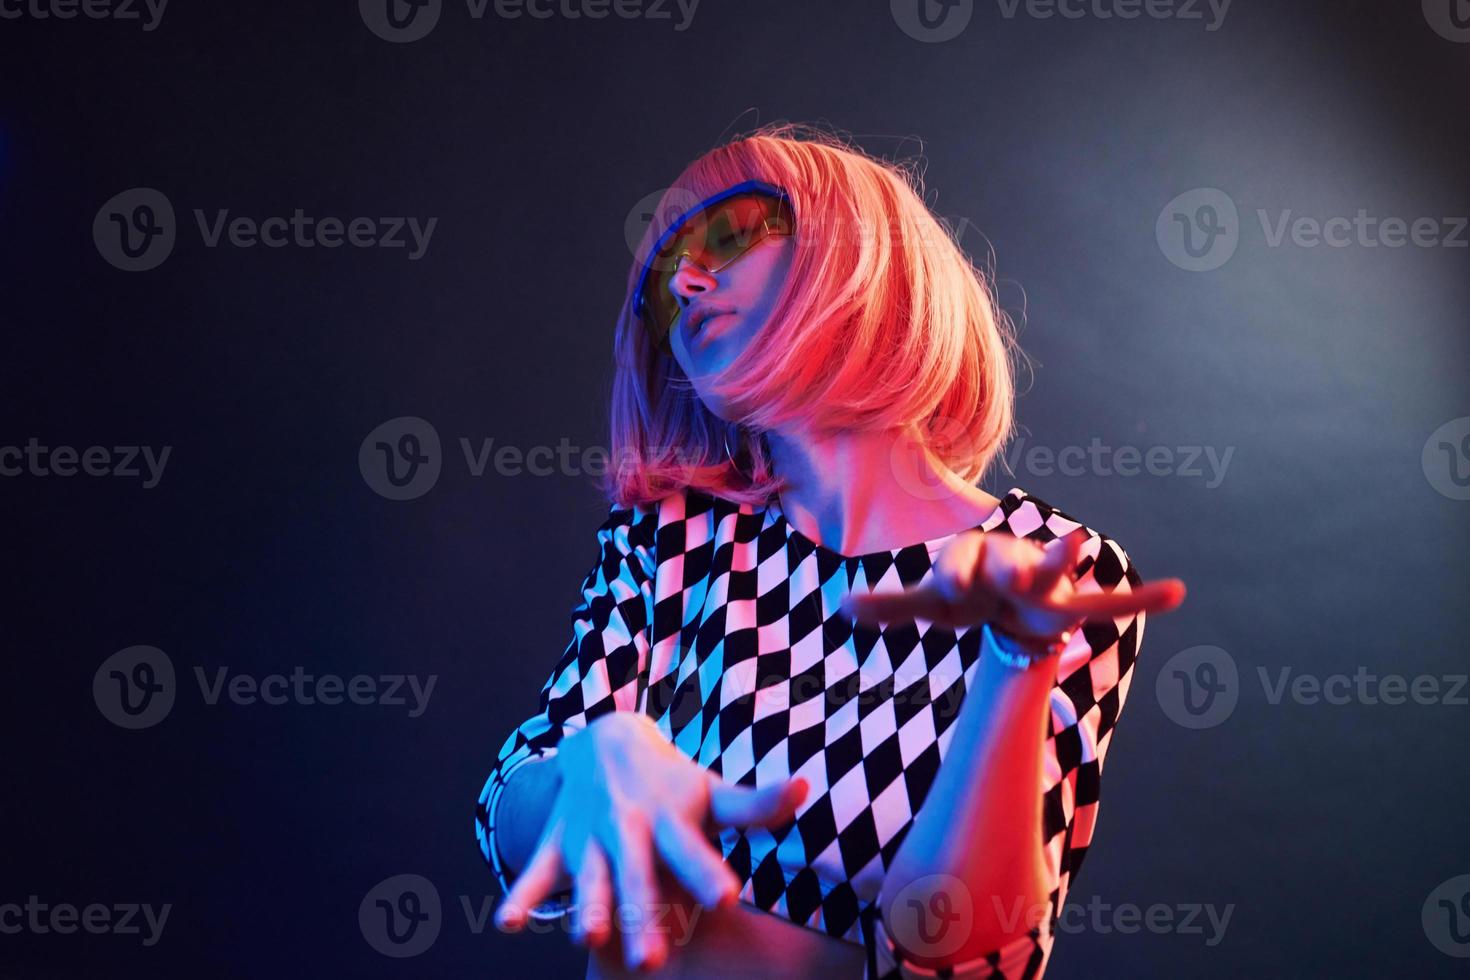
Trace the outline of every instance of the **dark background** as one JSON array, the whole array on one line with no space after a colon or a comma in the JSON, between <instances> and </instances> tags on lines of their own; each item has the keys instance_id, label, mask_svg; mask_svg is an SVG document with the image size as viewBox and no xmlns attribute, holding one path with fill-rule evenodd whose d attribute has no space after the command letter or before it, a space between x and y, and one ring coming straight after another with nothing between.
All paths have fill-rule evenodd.
<instances>
[{"instance_id":1,"label":"dark background","mask_svg":"<svg viewBox=\"0 0 1470 980\"><path fill-rule=\"evenodd\" d=\"M458 444L603 446L612 324L631 258L625 230L635 205L726 134L778 119L830 122L881 156L926 154L929 201L981 259L989 247L1036 371L1018 407L1027 446L1234 447L1226 476L1058 474L1024 463L985 480L994 493L1017 484L1120 539L1146 576L1182 575L1192 592L1181 612L1152 621L1110 756L1097 840L1072 901L1234 907L1225 936L1086 928L1059 939L1048 976L1453 976L1465 963L1434 948L1420 911L1436 886L1468 871L1465 706L1270 703L1256 672L1465 674L1470 503L1436 491L1420 457L1431 432L1470 411L1466 380L1470 249L1269 246L1255 215L1470 215L1470 47L1433 32L1419 3L1235 2L1216 31L1200 20L1012 17L988 1L954 40L926 44L902 31L887 3L703 2L685 31L666 19L474 18L455 0L424 39L394 44L373 35L353 3L227 4L172 0L155 30L119 20L0 18L0 446L172 446L162 480L23 474L0 478L4 730L0 902L173 904L161 941L145 949L139 936L0 934L0 977L581 976L583 957L562 938L474 933L461 910L496 894L472 836L472 806L502 739L524 717L569 635L566 623L607 505L586 474L472 476ZM427 712L377 706L206 704L192 670L287 674L298 665L313 673L438 675ZM429 249L205 247L192 209L251 216L438 217ZM382 879L407 872L430 879L444 902L438 941L412 960L381 956L358 928L358 903ZM176 705L159 725L132 732L110 723L90 691L104 659L137 643L165 650L179 676ZM126 273L103 260L91 229L103 202L132 187L156 187L173 203L179 240L157 269ZM358 448L376 425L402 415L426 418L442 438L443 474L413 501L386 500L359 473ZM1190 188L1220 188L1240 207L1238 251L1213 272L1176 268L1155 240L1155 219ZM1154 685L1170 656L1201 644L1222 648L1239 669L1237 708L1201 730L1174 723Z\"/></svg>"}]
</instances>

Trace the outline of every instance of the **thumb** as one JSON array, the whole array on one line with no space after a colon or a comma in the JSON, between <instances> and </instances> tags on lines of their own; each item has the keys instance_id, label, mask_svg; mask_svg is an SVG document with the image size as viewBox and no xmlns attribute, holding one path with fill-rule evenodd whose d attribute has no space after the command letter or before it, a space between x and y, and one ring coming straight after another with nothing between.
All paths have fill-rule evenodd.
<instances>
[{"instance_id":1,"label":"thumb","mask_svg":"<svg viewBox=\"0 0 1470 980\"><path fill-rule=\"evenodd\" d=\"M805 799L809 790L808 781L799 777L757 789L753 789L726 783L714 774L710 774L711 786L710 814L713 821L719 826L778 826L788 822L794 817L796 809Z\"/></svg>"}]
</instances>

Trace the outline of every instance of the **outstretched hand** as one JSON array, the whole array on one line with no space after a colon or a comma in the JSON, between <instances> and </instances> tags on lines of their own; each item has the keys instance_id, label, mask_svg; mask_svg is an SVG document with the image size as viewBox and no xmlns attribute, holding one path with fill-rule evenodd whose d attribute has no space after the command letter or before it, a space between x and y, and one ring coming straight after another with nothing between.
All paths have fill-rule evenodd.
<instances>
[{"instance_id":1,"label":"outstretched hand","mask_svg":"<svg viewBox=\"0 0 1470 980\"><path fill-rule=\"evenodd\" d=\"M798 777L755 790L729 784L678 751L644 714L617 710L562 739L556 759L563 779L540 842L496 912L497 926L515 932L526 924L527 910L561 889L569 877L578 909L576 938L593 949L604 945L614 925L619 926L625 962L629 970L661 967L668 953L668 939L657 929L645 928L612 910L638 909L643 923L651 921L664 899L659 893L659 871L666 870L697 902L716 909L735 902L741 884L708 837L720 828L732 826L777 827L790 821L808 793L808 782Z\"/></svg>"},{"instance_id":2,"label":"outstretched hand","mask_svg":"<svg viewBox=\"0 0 1470 980\"><path fill-rule=\"evenodd\" d=\"M971 530L956 536L937 556L931 577L922 584L898 593L850 594L845 603L846 611L864 625L921 618L943 626L957 628L990 622L1009 633L1043 646L1087 620L1169 611L1181 605L1187 591L1181 579L1169 578L1107 593L1078 593L1069 572L1076 567L1089 534L1080 528L1044 548L1029 540L1002 533Z\"/></svg>"}]
</instances>

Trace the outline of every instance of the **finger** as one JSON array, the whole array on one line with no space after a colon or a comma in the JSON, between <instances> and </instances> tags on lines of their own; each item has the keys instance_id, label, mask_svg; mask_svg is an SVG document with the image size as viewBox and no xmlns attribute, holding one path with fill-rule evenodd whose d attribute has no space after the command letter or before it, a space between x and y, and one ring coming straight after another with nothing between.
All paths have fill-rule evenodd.
<instances>
[{"instance_id":1,"label":"finger","mask_svg":"<svg viewBox=\"0 0 1470 980\"><path fill-rule=\"evenodd\" d=\"M497 926L507 932L519 931L525 924L531 907L541 902L556 889L564 869L560 846L562 826L559 822L543 836L536 850L497 909L496 916Z\"/></svg>"},{"instance_id":2,"label":"finger","mask_svg":"<svg viewBox=\"0 0 1470 980\"><path fill-rule=\"evenodd\" d=\"M960 534L941 550L935 563L931 580L937 587L938 593L951 604L960 603L972 593L987 549L988 535L978 531L971 531Z\"/></svg>"},{"instance_id":3,"label":"finger","mask_svg":"<svg viewBox=\"0 0 1470 980\"><path fill-rule=\"evenodd\" d=\"M805 799L810 787L806 779L799 777L758 789L736 786L724 782L710 773L711 795L710 810L712 819L718 826L779 826L792 820L798 807Z\"/></svg>"},{"instance_id":4,"label":"finger","mask_svg":"<svg viewBox=\"0 0 1470 980\"><path fill-rule=\"evenodd\" d=\"M605 943L609 935L612 910L612 880L606 857L602 849L595 840L590 840L580 862L575 879L575 894L578 910L576 939L591 948L598 948Z\"/></svg>"},{"instance_id":5,"label":"finger","mask_svg":"<svg viewBox=\"0 0 1470 980\"><path fill-rule=\"evenodd\" d=\"M859 594L849 593L843 601L843 611L861 624L874 625L881 623L919 619L948 624L948 620L953 614L952 606L940 592L937 584L932 581L900 592Z\"/></svg>"},{"instance_id":6,"label":"finger","mask_svg":"<svg viewBox=\"0 0 1470 980\"><path fill-rule=\"evenodd\" d=\"M1128 592L1076 594L1058 602L1046 604L1048 609L1090 619L1125 616L1140 613L1163 613L1179 607L1188 592L1180 579L1166 579L1144 584Z\"/></svg>"},{"instance_id":7,"label":"finger","mask_svg":"<svg viewBox=\"0 0 1470 980\"><path fill-rule=\"evenodd\" d=\"M661 933L643 927L651 921L658 899L651 834L646 817L640 811L626 811L615 819L615 845L608 852L614 867L613 873L618 895L619 923L627 928L622 937L625 962L628 969L657 969L664 961L666 949ZM620 914L631 907L637 913L632 916Z\"/></svg>"},{"instance_id":8,"label":"finger","mask_svg":"<svg viewBox=\"0 0 1470 980\"><path fill-rule=\"evenodd\" d=\"M675 815L666 815L655 821L654 839L658 850L669 868L688 891L703 905L715 908L729 906L739 897L739 880L705 836L683 818Z\"/></svg>"},{"instance_id":9,"label":"finger","mask_svg":"<svg viewBox=\"0 0 1470 980\"><path fill-rule=\"evenodd\" d=\"M1062 538L1045 551L1043 559L1036 568L1030 590L1035 594L1044 596L1050 594L1062 577L1076 567L1088 537L1087 532L1080 527Z\"/></svg>"},{"instance_id":10,"label":"finger","mask_svg":"<svg viewBox=\"0 0 1470 980\"><path fill-rule=\"evenodd\" d=\"M1036 560L1035 555L1040 550L1034 543L1004 536L996 536L997 540L987 543L980 556L976 586L972 591L980 591L987 588L1003 593L1018 595L1028 594L1032 588Z\"/></svg>"}]
</instances>

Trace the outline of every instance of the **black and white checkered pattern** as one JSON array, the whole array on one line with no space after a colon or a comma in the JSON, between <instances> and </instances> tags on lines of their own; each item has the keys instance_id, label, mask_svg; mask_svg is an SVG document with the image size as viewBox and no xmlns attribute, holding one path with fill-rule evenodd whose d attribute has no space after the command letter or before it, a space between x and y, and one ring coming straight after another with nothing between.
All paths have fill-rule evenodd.
<instances>
[{"instance_id":1,"label":"black and white checkered pattern","mask_svg":"<svg viewBox=\"0 0 1470 980\"><path fill-rule=\"evenodd\" d=\"M553 753L561 738L608 711L645 712L683 753L731 782L754 787L801 775L812 787L792 824L780 829L727 829L720 837L726 862L742 880L741 900L791 921L867 947L869 978L936 975L903 960L883 930L876 903L883 876L934 779L982 647L982 628L947 629L921 621L857 628L839 609L847 591L893 591L922 581L950 536L888 552L846 557L817 544L794 529L775 503L761 509L686 490L647 508L614 509L598 533L600 553L584 581L582 601L573 614L573 637L541 693L540 711L509 736L479 799L476 824L481 851L506 889L513 879L495 845L495 809L508 779L526 761ZM1093 838L1103 757L1123 704L1143 630L1143 616L1085 624L1062 655L1052 697L1042 792L1047 857L1056 879L1051 912L1055 916ZM979 528L1048 543L1080 526L1074 519L1014 488ZM1140 582L1121 546L1091 529L1074 577L1079 591L1127 590ZM1052 947L1046 922L1027 936L953 976L1039 977ZM536 910L544 917L566 910L566 894Z\"/></svg>"}]
</instances>

